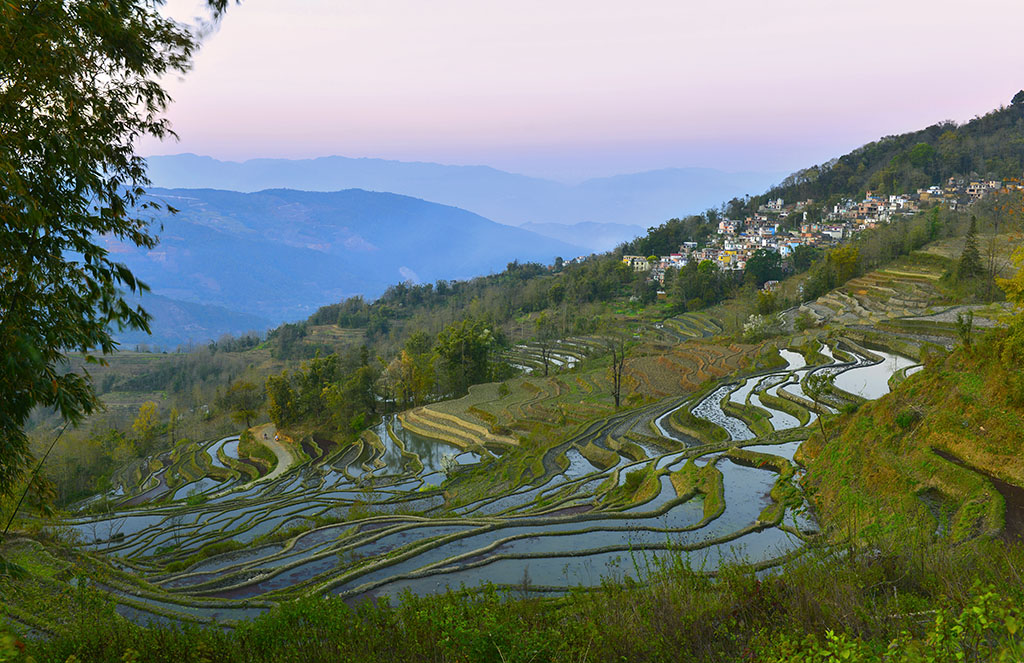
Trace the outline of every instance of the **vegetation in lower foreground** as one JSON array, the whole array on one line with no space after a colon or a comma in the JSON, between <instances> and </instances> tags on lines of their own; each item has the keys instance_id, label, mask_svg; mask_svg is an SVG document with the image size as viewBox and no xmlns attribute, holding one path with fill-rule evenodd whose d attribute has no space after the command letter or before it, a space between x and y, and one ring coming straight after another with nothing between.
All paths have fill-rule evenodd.
<instances>
[{"instance_id":1,"label":"vegetation in lower foreground","mask_svg":"<svg viewBox=\"0 0 1024 663\"><path fill-rule=\"evenodd\" d=\"M139 627L119 618L101 593L84 587L64 598L65 624L52 639L21 641L0 629L0 660L29 661L644 661L1020 661L1024 653L1020 630L1024 622L1024 545L983 538L961 545L931 542L911 529L877 541L871 548L813 548L775 573L763 577L742 566L726 566L713 579L690 568L681 554L664 566L649 566L641 554L622 560L643 573L643 582L611 579L595 590L578 590L556 599L535 598L525 577L522 592L501 593L492 588L428 597L407 595L397 602L366 602L352 608L340 599L303 598L230 630L168 626Z\"/></svg>"},{"instance_id":2,"label":"vegetation in lower foreground","mask_svg":"<svg viewBox=\"0 0 1024 663\"><path fill-rule=\"evenodd\" d=\"M925 371L906 379L886 397L850 413L826 419L830 442L812 441L808 474L821 521L831 527L831 542L823 538L767 575L744 565L727 565L711 576L692 566L682 551L660 563L638 551L622 554L619 571L597 588L573 590L563 596L542 599L525 575L520 589L475 588L471 591L349 605L341 599L309 597L283 603L266 614L229 630L175 626L140 627L118 617L105 594L85 587L54 597L42 590L39 598L55 628L49 640L6 641L10 660L67 661L284 661L289 660L408 661L1020 661L1024 656L1020 627L1024 622L1024 540L992 537L1001 525L998 509L987 509L979 527L940 527L943 516L911 508L920 490L879 480L878 468L902 453L904 470L911 478L935 436L949 431L943 418L955 407L945 400L976 396L957 411L973 425L950 450L975 468L1014 475L1013 463L986 460L986 447L1017 430L1023 405L1014 389L1016 365L999 366L1004 353L1017 351L1015 326L944 356L932 356ZM864 508L853 512L827 490L844 484ZM976 495L951 492L942 499L971 514ZM3 580L0 592L31 592L34 583ZM893 515L855 530L869 511ZM732 452L739 459L757 462L758 453ZM879 435L857 434L865 424ZM985 504L1000 505L999 495L992 494ZM46 574L28 564L34 577Z\"/></svg>"}]
</instances>

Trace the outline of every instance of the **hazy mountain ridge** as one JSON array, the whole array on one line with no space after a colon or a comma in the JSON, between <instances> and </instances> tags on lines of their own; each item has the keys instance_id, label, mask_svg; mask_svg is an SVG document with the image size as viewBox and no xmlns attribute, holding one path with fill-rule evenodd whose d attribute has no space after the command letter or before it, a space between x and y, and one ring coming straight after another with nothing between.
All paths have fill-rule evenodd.
<instances>
[{"instance_id":1,"label":"hazy mountain ridge","mask_svg":"<svg viewBox=\"0 0 1024 663\"><path fill-rule=\"evenodd\" d=\"M374 298L391 285L406 280L428 282L440 279L465 279L499 270L512 260L552 262L556 256L571 257L589 252L583 248L491 221L467 211L394 194L352 190L324 193L280 189L246 193L206 189L184 190L150 189L149 196L179 209L177 214L154 217L161 242L152 252L110 241L106 244L155 294L185 302L217 306L258 318L271 324L304 317L319 306L359 294ZM196 324L184 326L178 341L201 340L189 332L197 328L220 326ZM157 325L164 325L158 312Z\"/></svg>"},{"instance_id":2,"label":"hazy mountain ridge","mask_svg":"<svg viewBox=\"0 0 1024 663\"><path fill-rule=\"evenodd\" d=\"M730 173L704 168L674 168L592 179L573 185L506 172L485 166L461 166L334 156L300 160L256 159L243 162L227 162L192 154L148 157L150 176L156 186L187 188L208 187L246 192L283 187L309 191L331 191L354 188L401 194L462 208L504 224L599 222L648 227L670 218L701 211L736 196L762 192L782 178L780 173Z\"/></svg>"},{"instance_id":3,"label":"hazy mountain ridge","mask_svg":"<svg viewBox=\"0 0 1024 663\"><path fill-rule=\"evenodd\" d=\"M272 325L271 321L263 317L239 312L220 306L181 301L153 293L147 293L132 299L133 305L140 303L152 317L150 335L138 330L120 332L114 335L123 346L130 348L136 344L145 344L171 350L185 342L203 343L227 334L238 336L250 331L263 331Z\"/></svg>"}]
</instances>

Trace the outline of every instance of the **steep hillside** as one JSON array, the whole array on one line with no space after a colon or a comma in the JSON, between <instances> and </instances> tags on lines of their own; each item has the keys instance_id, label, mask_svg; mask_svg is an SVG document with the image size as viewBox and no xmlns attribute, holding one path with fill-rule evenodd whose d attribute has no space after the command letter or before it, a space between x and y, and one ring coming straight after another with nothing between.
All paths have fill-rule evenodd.
<instances>
[{"instance_id":1,"label":"steep hillside","mask_svg":"<svg viewBox=\"0 0 1024 663\"><path fill-rule=\"evenodd\" d=\"M983 342L948 353L935 349L925 353L925 369L908 377L892 393L828 424L801 448L800 456L808 464L807 486L811 491L822 521L835 537L873 538L889 532L915 530L922 536L945 535L957 540L1000 532L1009 537L1024 536L1024 372L1003 358L1006 330L995 330Z\"/></svg>"},{"instance_id":2,"label":"steep hillside","mask_svg":"<svg viewBox=\"0 0 1024 663\"><path fill-rule=\"evenodd\" d=\"M782 197L787 200L802 200L810 198L820 201L836 195L855 195L871 189L885 194L913 191L917 188L937 184L952 176L973 176L990 179L1020 178L1024 171L1024 95L1019 93L1011 105L997 109L961 125L951 121L941 122L918 131L882 138L831 161L798 172L753 201L756 205L768 198Z\"/></svg>"}]
</instances>

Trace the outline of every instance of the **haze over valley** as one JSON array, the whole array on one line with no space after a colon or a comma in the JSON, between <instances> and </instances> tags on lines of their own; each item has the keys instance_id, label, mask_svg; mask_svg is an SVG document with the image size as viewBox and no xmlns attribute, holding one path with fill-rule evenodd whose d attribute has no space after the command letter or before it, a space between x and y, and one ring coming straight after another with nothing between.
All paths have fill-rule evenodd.
<instances>
[{"instance_id":1,"label":"haze over valley","mask_svg":"<svg viewBox=\"0 0 1024 663\"><path fill-rule=\"evenodd\" d=\"M700 212L737 196L759 194L782 179L786 172L727 172L706 168L672 168L589 179L573 184L515 174L484 166L455 166L430 163L330 156L313 159L254 159L242 162L231 162L190 154L148 157L149 175L155 186L173 188L214 188L248 192L271 188L286 188L309 191L332 191L355 188L406 195L469 210L498 223L517 226L527 223L575 224L581 222L599 222L635 226L638 233L669 218ZM608 251L615 245L599 247Z\"/></svg>"},{"instance_id":2,"label":"haze over valley","mask_svg":"<svg viewBox=\"0 0 1024 663\"><path fill-rule=\"evenodd\" d=\"M164 347L205 342L223 335L262 329L304 317L320 306L358 294L372 300L393 284L469 278L502 270L510 261L552 263L558 256L565 260L606 251L643 233L646 227L741 196L762 191L779 178L773 174L723 172L710 169L669 169L589 180L573 185L508 173L491 168L334 157L305 160L259 159L236 163L191 155L149 157L150 196L180 211L156 219L163 226L159 245L151 252L112 244L119 257L161 297L151 307L156 331L148 342ZM126 344L145 342L137 332L123 332L118 337Z\"/></svg>"},{"instance_id":3,"label":"haze over valley","mask_svg":"<svg viewBox=\"0 0 1024 663\"><path fill-rule=\"evenodd\" d=\"M437 280L465 279L502 270L512 261L553 263L556 257L570 258L591 252L585 248L491 221L460 209L399 195L355 189L331 192L307 192L283 189L246 193L208 189L149 189L149 197L178 210L153 220L163 226L158 247L150 251L108 241L108 247L159 295L184 302L214 305L276 324L305 317L318 307L357 295L373 298L400 282L431 283ZM198 328L182 327L181 341L203 342L218 335L202 334ZM209 330L225 333L238 325L213 326Z\"/></svg>"},{"instance_id":4,"label":"haze over valley","mask_svg":"<svg viewBox=\"0 0 1024 663\"><path fill-rule=\"evenodd\" d=\"M1024 117L1022 5L1002 0L971 3L791 0L524 1L4 0L0 13L0 655L2 663L509 663L798 663L1024 662Z\"/></svg>"}]
</instances>

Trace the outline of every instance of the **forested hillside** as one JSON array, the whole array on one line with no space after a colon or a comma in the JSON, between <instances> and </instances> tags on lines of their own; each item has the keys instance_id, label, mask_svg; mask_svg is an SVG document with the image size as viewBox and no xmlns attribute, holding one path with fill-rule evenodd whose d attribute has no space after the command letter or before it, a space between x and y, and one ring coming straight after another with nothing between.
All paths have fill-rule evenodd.
<instances>
[{"instance_id":1,"label":"forested hillside","mask_svg":"<svg viewBox=\"0 0 1024 663\"><path fill-rule=\"evenodd\" d=\"M1012 105L989 112L966 123L942 122L919 131L885 137L825 163L797 171L763 194L734 198L701 214L669 220L622 247L624 252L641 255L660 255L676 249L684 241L702 241L715 232L715 227L722 218L742 219L752 214L768 201L781 198L786 201L813 200L815 205L809 209L811 221L820 218L821 211L845 198L860 200L868 190L883 195L913 192L918 189L944 183L950 177L1000 180L1019 180L1024 174L1024 91L1014 96Z\"/></svg>"},{"instance_id":2,"label":"forested hillside","mask_svg":"<svg viewBox=\"0 0 1024 663\"><path fill-rule=\"evenodd\" d=\"M772 198L826 200L834 196L855 196L871 189L884 195L907 192L939 183L950 177L959 176L1001 180L1021 177L1024 172L1024 90L1014 96L1011 105L991 111L960 125L952 121L941 122L918 131L881 138L837 159L796 172L761 196L752 197L751 204L755 205Z\"/></svg>"}]
</instances>

